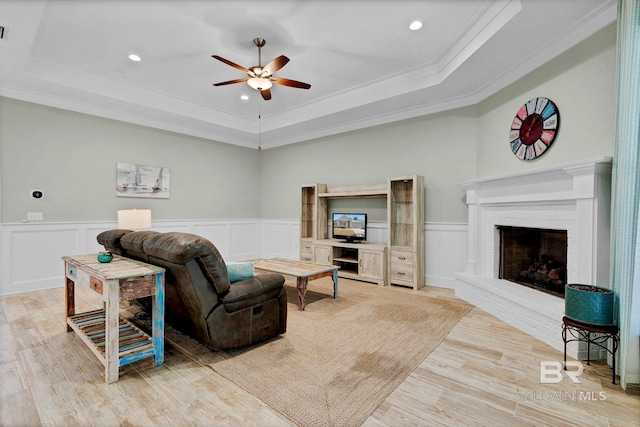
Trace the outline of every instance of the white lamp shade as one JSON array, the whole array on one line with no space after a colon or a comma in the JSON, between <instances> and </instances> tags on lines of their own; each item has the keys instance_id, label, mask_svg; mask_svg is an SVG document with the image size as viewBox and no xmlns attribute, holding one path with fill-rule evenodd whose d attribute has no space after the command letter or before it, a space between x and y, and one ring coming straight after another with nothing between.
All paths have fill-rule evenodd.
<instances>
[{"instance_id":1,"label":"white lamp shade","mask_svg":"<svg viewBox=\"0 0 640 427\"><path fill-rule=\"evenodd\" d=\"M263 90L270 89L272 86L272 82L268 79L260 77L253 77L255 78L251 78L247 81L248 85L254 89L261 91Z\"/></svg>"},{"instance_id":2,"label":"white lamp shade","mask_svg":"<svg viewBox=\"0 0 640 427\"><path fill-rule=\"evenodd\" d=\"M150 228L151 226L151 211L142 209L142 210L133 209L131 210L118 210L118 228L123 229L128 229L136 231L136 230Z\"/></svg>"}]
</instances>

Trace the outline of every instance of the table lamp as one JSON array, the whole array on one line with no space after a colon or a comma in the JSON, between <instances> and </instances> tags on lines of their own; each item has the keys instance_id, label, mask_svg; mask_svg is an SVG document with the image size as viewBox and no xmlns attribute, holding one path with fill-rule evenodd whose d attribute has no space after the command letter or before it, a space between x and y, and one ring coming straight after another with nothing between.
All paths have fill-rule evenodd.
<instances>
[{"instance_id":1,"label":"table lamp","mask_svg":"<svg viewBox=\"0 0 640 427\"><path fill-rule=\"evenodd\" d=\"M146 229L151 228L151 211L143 209L139 210L135 209L129 210L117 210L118 220L118 229L127 229L137 231L140 229Z\"/></svg>"}]
</instances>

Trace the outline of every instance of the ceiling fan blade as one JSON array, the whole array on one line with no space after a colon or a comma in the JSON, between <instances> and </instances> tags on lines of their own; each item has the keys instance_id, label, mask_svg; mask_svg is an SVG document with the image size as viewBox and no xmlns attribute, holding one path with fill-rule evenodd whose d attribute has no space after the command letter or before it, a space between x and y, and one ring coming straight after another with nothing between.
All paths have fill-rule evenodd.
<instances>
[{"instance_id":1,"label":"ceiling fan blade","mask_svg":"<svg viewBox=\"0 0 640 427\"><path fill-rule=\"evenodd\" d=\"M289 62L289 58L283 55L281 55L270 62L264 67L263 68L263 72L265 71L270 75L271 75L283 67Z\"/></svg>"},{"instance_id":2,"label":"ceiling fan blade","mask_svg":"<svg viewBox=\"0 0 640 427\"><path fill-rule=\"evenodd\" d=\"M220 86L238 83L245 82L248 80L248 76L247 78L244 78L227 81L216 83L212 85L216 86Z\"/></svg>"},{"instance_id":3,"label":"ceiling fan blade","mask_svg":"<svg viewBox=\"0 0 640 427\"><path fill-rule=\"evenodd\" d=\"M249 70L242 66L228 60L217 55L212 55L212 57L224 63L244 72L248 74Z\"/></svg>"},{"instance_id":4,"label":"ceiling fan blade","mask_svg":"<svg viewBox=\"0 0 640 427\"><path fill-rule=\"evenodd\" d=\"M264 100L270 100L271 98L271 94L270 89L265 89L261 91L260 92Z\"/></svg>"},{"instance_id":5,"label":"ceiling fan blade","mask_svg":"<svg viewBox=\"0 0 640 427\"><path fill-rule=\"evenodd\" d=\"M284 78L274 77L269 77L272 82L280 85L292 87L304 89L308 89L312 86L311 85L306 83L294 80Z\"/></svg>"}]
</instances>

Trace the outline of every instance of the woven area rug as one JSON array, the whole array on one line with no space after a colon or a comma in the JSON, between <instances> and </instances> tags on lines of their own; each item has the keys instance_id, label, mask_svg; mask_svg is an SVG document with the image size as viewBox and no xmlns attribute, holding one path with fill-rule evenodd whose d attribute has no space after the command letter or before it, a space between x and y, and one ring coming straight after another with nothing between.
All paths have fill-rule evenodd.
<instances>
[{"instance_id":1,"label":"woven area rug","mask_svg":"<svg viewBox=\"0 0 640 427\"><path fill-rule=\"evenodd\" d=\"M311 282L307 295L305 312L298 311L295 284L287 281L288 301L287 333L282 336L242 350L223 352L214 352L169 327L165 337L173 346L186 353L244 389L300 426L359 426L412 371L439 345L453 327L473 306L463 301L431 298L424 292L416 292L394 287L382 287L360 282L340 280L339 299L332 299L332 281L328 278Z\"/></svg>"}]
</instances>

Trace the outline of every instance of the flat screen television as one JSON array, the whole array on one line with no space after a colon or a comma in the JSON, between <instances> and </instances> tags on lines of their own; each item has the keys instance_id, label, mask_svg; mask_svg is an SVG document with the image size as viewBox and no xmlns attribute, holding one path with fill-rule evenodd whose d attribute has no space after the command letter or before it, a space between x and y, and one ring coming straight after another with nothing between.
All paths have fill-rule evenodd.
<instances>
[{"instance_id":1,"label":"flat screen television","mask_svg":"<svg viewBox=\"0 0 640 427\"><path fill-rule=\"evenodd\" d=\"M342 239L351 242L357 242L366 241L367 235L367 214L363 213L332 213L332 234L334 239Z\"/></svg>"}]
</instances>

